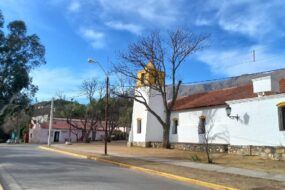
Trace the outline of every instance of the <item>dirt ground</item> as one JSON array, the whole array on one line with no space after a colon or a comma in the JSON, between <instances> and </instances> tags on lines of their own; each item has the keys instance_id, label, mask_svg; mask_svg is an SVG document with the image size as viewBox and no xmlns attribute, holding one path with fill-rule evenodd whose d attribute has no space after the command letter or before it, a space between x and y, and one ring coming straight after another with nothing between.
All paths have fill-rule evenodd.
<instances>
[{"instance_id":1,"label":"dirt ground","mask_svg":"<svg viewBox=\"0 0 285 190\"><path fill-rule=\"evenodd\" d=\"M108 151L115 153L121 153L131 155L138 155L144 157L144 156L153 157L158 157L172 159L184 159L198 162L207 163L207 159L205 153L198 152L194 152L172 149L153 148L131 147L127 147L125 142L113 142L108 144ZM231 167L243 168L272 173L276 173L285 174L285 161L274 161L276 160L263 159L257 156L251 156L233 155L222 153L218 154L212 154L214 164L226 166ZM70 146L70 148L85 151L90 151L95 150L103 153L104 149L104 145L100 142L89 144L74 144ZM64 147L69 148L68 145Z\"/></svg>"},{"instance_id":2,"label":"dirt ground","mask_svg":"<svg viewBox=\"0 0 285 190\"><path fill-rule=\"evenodd\" d=\"M158 171L170 173L182 176L204 181L235 188L243 190L285 190L285 182L280 182L269 180L246 177L237 175L233 175L215 172L205 171L204 170L192 169L184 167L170 165L168 164L158 163L127 158L112 157L108 159L115 161L129 164L139 166L146 168L153 169Z\"/></svg>"},{"instance_id":3,"label":"dirt ground","mask_svg":"<svg viewBox=\"0 0 285 190\"><path fill-rule=\"evenodd\" d=\"M124 157L111 156L103 158L119 162L143 167L182 176L213 183L244 190L280 190L285 189L285 182L281 182L275 181L242 176L215 172L189 168L162 163L140 160L142 159L128 158ZM114 153L120 153L145 157L158 157L172 159L185 159L192 160L194 156L199 158L201 162L206 162L206 157L204 153L186 151L170 149L153 148L131 147L127 147L125 142L108 143L108 151ZM220 154L213 155L215 164L244 168L276 173L285 173L285 162L283 161L264 160L255 156L245 156ZM103 156L100 152L104 153L104 145L100 142L89 144L84 144L62 145L58 146L59 149L63 149L78 153L86 153L90 156ZM94 152L94 151L99 152L99 154Z\"/></svg>"}]
</instances>

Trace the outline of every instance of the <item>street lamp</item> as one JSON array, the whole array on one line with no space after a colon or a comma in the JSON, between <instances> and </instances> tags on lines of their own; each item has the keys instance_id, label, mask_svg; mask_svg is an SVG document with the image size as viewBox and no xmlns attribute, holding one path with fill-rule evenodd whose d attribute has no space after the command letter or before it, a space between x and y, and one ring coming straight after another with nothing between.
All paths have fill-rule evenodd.
<instances>
[{"instance_id":1,"label":"street lamp","mask_svg":"<svg viewBox=\"0 0 285 190\"><path fill-rule=\"evenodd\" d=\"M100 68L101 68L105 75L106 79L106 96L105 113L105 129L104 146L104 155L107 155L107 135L108 119L108 100L109 92L108 94L109 90L109 77L108 75L102 66L99 62L92 59L88 59L88 63L93 64L98 64Z\"/></svg>"},{"instance_id":2,"label":"street lamp","mask_svg":"<svg viewBox=\"0 0 285 190\"><path fill-rule=\"evenodd\" d=\"M239 120L239 116L238 115L234 116L231 116L231 112L232 108L228 105L227 106L225 109L226 109L227 116L232 119L236 119L238 121Z\"/></svg>"}]
</instances>

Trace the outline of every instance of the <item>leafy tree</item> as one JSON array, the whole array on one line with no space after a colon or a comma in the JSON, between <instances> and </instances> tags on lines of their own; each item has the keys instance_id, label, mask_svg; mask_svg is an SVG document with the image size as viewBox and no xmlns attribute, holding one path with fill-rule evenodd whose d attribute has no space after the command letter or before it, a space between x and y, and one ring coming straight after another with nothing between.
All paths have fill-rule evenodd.
<instances>
[{"instance_id":1,"label":"leafy tree","mask_svg":"<svg viewBox=\"0 0 285 190\"><path fill-rule=\"evenodd\" d=\"M143 70L155 80L151 81L146 81L151 91L155 91L157 95L161 96L163 103L163 107L165 114L164 116L160 116L153 108L148 105L148 101L144 98L143 94L136 87L134 94L121 94L122 97L130 98L144 105L149 112L156 118L163 128L163 147L169 148L169 134L171 121L170 118L171 113L178 95L178 92L182 82L177 80L177 72L181 65L184 64L189 56L201 49L204 45L205 40L208 38L208 35L197 35L179 29L169 33L167 37L164 36L160 33L154 32L149 35L141 37L137 42L130 44L128 50L119 57L123 60L114 67L115 72L130 80L134 85L136 80L141 80L137 75L138 71ZM167 78L171 80L170 84L168 85L164 82ZM147 64L150 62L154 68L148 69ZM171 93L168 92L170 88Z\"/></svg>"},{"instance_id":2,"label":"leafy tree","mask_svg":"<svg viewBox=\"0 0 285 190\"><path fill-rule=\"evenodd\" d=\"M130 101L127 99L121 97L115 96L110 98L110 107L108 115L109 115L109 123L108 128L109 126L108 134L108 138L111 139L111 137L114 131L119 127L130 128L131 121L132 107L132 101Z\"/></svg>"},{"instance_id":3,"label":"leafy tree","mask_svg":"<svg viewBox=\"0 0 285 190\"><path fill-rule=\"evenodd\" d=\"M89 101L87 105L83 105L76 102L71 102L65 105L64 111L63 113L60 109L56 109L58 114L61 113L61 116L67 117L67 122L71 127L71 132L77 135L78 130L82 131L82 135L78 139L86 142L91 132L93 133L93 140L95 140L97 130L99 126L105 127L103 123L105 120L105 97L103 96L105 87L100 82L94 79L83 81L80 87L81 90L86 96ZM132 102L124 98L119 97L115 96L109 98L108 126L108 134L107 138L110 140L113 133L119 126L125 127L129 127L131 121Z\"/></svg>"},{"instance_id":4,"label":"leafy tree","mask_svg":"<svg viewBox=\"0 0 285 190\"><path fill-rule=\"evenodd\" d=\"M34 34L30 35L27 34L27 29L25 23L22 21L18 20L11 22L7 25L7 29L4 28L4 20L1 10L0 13L0 124L4 122L5 116L12 116L16 111L20 113L22 109L26 108L30 102L30 98L35 95L37 88L36 86L32 84L32 79L30 75L29 75L32 69L46 63L44 58L45 52L45 48L40 42L40 40L38 36Z\"/></svg>"}]
</instances>

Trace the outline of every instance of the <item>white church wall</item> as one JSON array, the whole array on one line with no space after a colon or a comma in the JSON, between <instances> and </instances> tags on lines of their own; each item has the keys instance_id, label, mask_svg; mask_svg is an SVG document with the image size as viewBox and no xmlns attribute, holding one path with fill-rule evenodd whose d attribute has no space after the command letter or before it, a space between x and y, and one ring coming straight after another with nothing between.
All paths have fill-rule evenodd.
<instances>
[{"instance_id":1,"label":"white church wall","mask_svg":"<svg viewBox=\"0 0 285 190\"><path fill-rule=\"evenodd\" d=\"M276 105L281 102L285 102L285 94L269 96L254 98L243 100L230 101L228 102L232 109L233 115L239 114L240 118L238 121L234 120L230 120L228 124L231 136L230 141L231 145L244 145L267 146L278 146L282 145L285 146L285 132L279 130L278 109Z\"/></svg>"},{"instance_id":2,"label":"white church wall","mask_svg":"<svg viewBox=\"0 0 285 190\"><path fill-rule=\"evenodd\" d=\"M199 143L198 127L199 121L199 117L203 115L206 117L206 130L210 130L210 138L212 143L221 143L235 145L273 146L285 146L285 132L279 130L279 120L277 104L281 102L285 102L285 94L277 95L254 98L243 100L230 101L228 102L232 109L231 115L234 116L239 115L239 120L231 119L226 115L225 106L199 109L193 109L173 112L171 116L172 121L176 118L179 122L177 134L172 134L173 121L172 123L170 133L170 142L191 143Z\"/></svg>"},{"instance_id":3,"label":"white church wall","mask_svg":"<svg viewBox=\"0 0 285 190\"><path fill-rule=\"evenodd\" d=\"M153 141L151 142L162 141L163 137L163 128L162 126L157 119L152 113L148 112L147 117L146 136L146 141L148 142ZM163 102L161 95L157 92L153 90L152 91L149 101L150 104L153 111L154 110L163 120L165 116Z\"/></svg>"},{"instance_id":4,"label":"white church wall","mask_svg":"<svg viewBox=\"0 0 285 190\"><path fill-rule=\"evenodd\" d=\"M229 119L226 117L225 106L218 106L216 107L206 108L186 110L180 111L176 111L172 113L171 118L172 121L170 133L170 142L189 143L203 143L199 139L198 131L199 117L204 115L206 118L206 131L209 131L209 139L211 143L222 144L229 144L229 131L226 122ZM177 134L173 134L173 120L178 118Z\"/></svg>"},{"instance_id":5,"label":"white church wall","mask_svg":"<svg viewBox=\"0 0 285 190\"><path fill-rule=\"evenodd\" d=\"M129 142L145 142L146 140L146 133L147 117L147 113L146 109L144 105L136 101L134 101L132 117L132 122L131 129L129 137ZM148 88L146 87L141 87L139 91L135 92L137 93L141 93L146 99L148 102ZM137 120L140 119L141 119L141 133L138 133L137 124Z\"/></svg>"}]
</instances>

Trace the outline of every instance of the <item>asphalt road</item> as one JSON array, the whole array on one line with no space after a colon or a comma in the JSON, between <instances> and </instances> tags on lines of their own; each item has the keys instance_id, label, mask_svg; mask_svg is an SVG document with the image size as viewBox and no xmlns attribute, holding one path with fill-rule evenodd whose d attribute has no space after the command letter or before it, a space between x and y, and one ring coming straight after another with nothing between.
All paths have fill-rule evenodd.
<instances>
[{"instance_id":1,"label":"asphalt road","mask_svg":"<svg viewBox=\"0 0 285 190\"><path fill-rule=\"evenodd\" d=\"M201 190L206 188L199 187L184 183L173 181L160 177L142 173L128 169L114 166L90 160L75 158L39 149L34 145L10 145L0 144L0 181L4 187L5 190L21 190L19 189L32 190L38 189L45 190L94 190L121 190L173 190Z\"/></svg>"}]
</instances>

